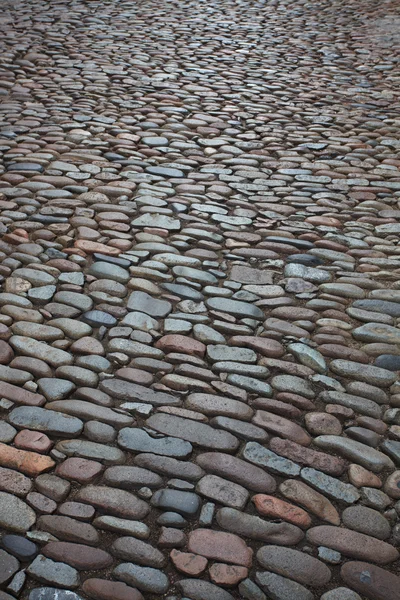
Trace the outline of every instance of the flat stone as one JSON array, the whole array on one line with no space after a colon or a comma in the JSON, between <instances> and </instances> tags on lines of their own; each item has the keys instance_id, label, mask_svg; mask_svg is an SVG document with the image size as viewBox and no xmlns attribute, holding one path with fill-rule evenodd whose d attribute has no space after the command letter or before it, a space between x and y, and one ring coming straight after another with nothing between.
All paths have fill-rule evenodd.
<instances>
[{"instance_id":1,"label":"flat stone","mask_svg":"<svg viewBox=\"0 0 400 600\"><path fill-rule=\"evenodd\" d=\"M192 421L171 415L159 413L150 417L146 422L148 426L158 431L167 435L174 435L194 444L203 447L213 450L219 450L228 452L232 452L237 449L239 442L234 436L227 432L214 429L207 424Z\"/></svg>"},{"instance_id":2,"label":"flat stone","mask_svg":"<svg viewBox=\"0 0 400 600\"><path fill-rule=\"evenodd\" d=\"M71 437L78 436L81 432L83 428L83 422L78 418L50 410L38 407L16 407L9 415L10 422L17 427L22 428L28 428L32 430L45 432L46 434L62 437Z\"/></svg>"},{"instance_id":3,"label":"flat stone","mask_svg":"<svg viewBox=\"0 0 400 600\"><path fill-rule=\"evenodd\" d=\"M331 390L320 393L318 398L323 402L329 404L338 404L359 413L376 419L380 419L382 415L382 408L375 402L367 398L346 393L339 391L329 391Z\"/></svg>"},{"instance_id":4,"label":"flat stone","mask_svg":"<svg viewBox=\"0 0 400 600\"><path fill-rule=\"evenodd\" d=\"M127 560L140 565L158 568L162 568L166 563L166 559L162 553L150 544L134 537L121 537L114 541L110 549L113 555L123 560Z\"/></svg>"},{"instance_id":5,"label":"flat stone","mask_svg":"<svg viewBox=\"0 0 400 600\"><path fill-rule=\"evenodd\" d=\"M24 562L32 560L38 554L39 550L37 545L22 536L11 534L4 534L1 541L3 547L11 554L20 560Z\"/></svg>"},{"instance_id":6,"label":"flat stone","mask_svg":"<svg viewBox=\"0 0 400 600\"><path fill-rule=\"evenodd\" d=\"M209 424L214 427L226 430L238 437L247 440L252 440L263 443L267 442L269 437L266 431L250 423L227 417L218 416L211 419Z\"/></svg>"},{"instance_id":7,"label":"flat stone","mask_svg":"<svg viewBox=\"0 0 400 600\"><path fill-rule=\"evenodd\" d=\"M143 600L143 596L138 590L127 585L121 582L112 581L94 578L89 578L83 583L82 588L84 593L95 600ZM54 598L54 600L69 600L69 598ZM39 598L36 600L51 600L49 599L43 599Z\"/></svg>"},{"instance_id":8,"label":"flat stone","mask_svg":"<svg viewBox=\"0 0 400 600\"><path fill-rule=\"evenodd\" d=\"M167 576L160 570L149 567L145 567L133 564L134 563L122 563L113 570L113 576L117 579L137 588L142 591L157 594L163 594L167 591L170 584Z\"/></svg>"},{"instance_id":9,"label":"flat stone","mask_svg":"<svg viewBox=\"0 0 400 600\"><path fill-rule=\"evenodd\" d=\"M62 586L74 589L79 586L80 581L78 572L72 567L60 562L56 562L42 555L38 555L35 559L28 567L27 572L33 578L47 584Z\"/></svg>"},{"instance_id":10,"label":"flat stone","mask_svg":"<svg viewBox=\"0 0 400 600\"><path fill-rule=\"evenodd\" d=\"M100 538L98 533L93 526L87 523L83 523L72 518L55 515L45 515L38 518L38 528L52 534L63 541L72 542L80 544L86 544L92 546L98 545Z\"/></svg>"},{"instance_id":11,"label":"flat stone","mask_svg":"<svg viewBox=\"0 0 400 600\"><path fill-rule=\"evenodd\" d=\"M131 451L158 454L164 456L168 456L182 458L188 457L192 451L192 445L188 442L175 437L151 437L144 429L134 428L124 428L119 432L118 439L118 444L123 448Z\"/></svg>"},{"instance_id":12,"label":"flat stone","mask_svg":"<svg viewBox=\"0 0 400 600\"><path fill-rule=\"evenodd\" d=\"M295 545L303 538L304 534L301 529L294 525L283 521L277 522L268 521L232 508L224 507L217 511L216 519L220 527L234 533L238 534L244 537L269 543L273 543L281 545Z\"/></svg>"},{"instance_id":13,"label":"flat stone","mask_svg":"<svg viewBox=\"0 0 400 600\"><path fill-rule=\"evenodd\" d=\"M136 537L140 539L148 539L150 532L148 526L141 522L128 519L123 519L116 517L106 515L97 517L94 519L93 524L99 529Z\"/></svg>"},{"instance_id":14,"label":"flat stone","mask_svg":"<svg viewBox=\"0 0 400 600\"><path fill-rule=\"evenodd\" d=\"M67 542L50 542L44 547L42 551L45 556L55 561L66 563L78 570L87 571L105 569L111 565L113 561L111 555L103 550L80 544L76 544Z\"/></svg>"},{"instance_id":15,"label":"flat stone","mask_svg":"<svg viewBox=\"0 0 400 600\"><path fill-rule=\"evenodd\" d=\"M218 415L219 416L235 417L242 420L250 420L253 415L253 411L249 406L242 402L225 397L208 394L195 393L189 395L185 402L185 407L191 410L210 416Z\"/></svg>"},{"instance_id":16,"label":"flat stone","mask_svg":"<svg viewBox=\"0 0 400 600\"><path fill-rule=\"evenodd\" d=\"M326 436L319 436L313 440L318 447L340 454L353 461L376 473L380 473L383 469L394 469L394 464L388 456L370 447L355 440L338 436L324 435Z\"/></svg>"},{"instance_id":17,"label":"flat stone","mask_svg":"<svg viewBox=\"0 0 400 600\"><path fill-rule=\"evenodd\" d=\"M81 400L64 400L47 403L47 406L49 411L57 414L66 418L71 418L82 423L80 418L86 421L92 419L111 425L118 428L124 426L130 426L133 422L132 417L117 412L110 408L106 407L97 406L92 403ZM31 410L44 410L42 409L28 409Z\"/></svg>"},{"instance_id":18,"label":"flat stone","mask_svg":"<svg viewBox=\"0 0 400 600\"><path fill-rule=\"evenodd\" d=\"M270 441L270 447L272 451L293 461L296 463L303 465L312 466L331 475L341 475L345 469L347 464L344 460L330 455L307 448L289 440L285 440L280 438L272 438Z\"/></svg>"},{"instance_id":19,"label":"flat stone","mask_svg":"<svg viewBox=\"0 0 400 600\"><path fill-rule=\"evenodd\" d=\"M153 495L151 501L151 505L161 509L174 511L185 516L191 516L196 514L200 507L200 498L196 493L170 489L162 489L156 491Z\"/></svg>"},{"instance_id":20,"label":"flat stone","mask_svg":"<svg viewBox=\"0 0 400 600\"><path fill-rule=\"evenodd\" d=\"M152 227L165 229L169 231L179 231L181 227L180 221L171 217L165 215L153 214L147 213L149 214L144 214L132 221L132 227ZM160 140L166 138L159 138ZM146 138L147 140L150 138Z\"/></svg>"},{"instance_id":21,"label":"flat stone","mask_svg":"<svg viewBox=\"0 0 400 600\"><path fill-rule=\"evenodd\" d=\"M330 369L335 373L344 377L366 382L366 383L383 387L387 387L396 381L396 375L390 371L379 367L345 360L337 359L330 362Z\"/></svg>"},{"instance_id":22,"label":"flat stone","mask_svg":"<svg viewBox=\"0 0 400 600\"><path fill-rule=\"evenodd\" d=\"M83 459L81 458L73 458L68 458L63 462L57 466L56 473L62 477L67 479L76 481L80 483L90 483L102 472L103 468L101 464L97 462Z\"/></svg>"},{"instance_id":23,"label":"flat stone","mask_svg":"<svg viewBox=\"0 0 400 600\"><path fill-rule=\"evenodd\" d=\"M370 343L380 342L390 344L400 344L400 331L399 329L389 325L378 323L368 323L353 330L352 335L358 341Z\"/></svg>"},{"instance_id":24,"label":"flat stone","mask_svg":"<svg viewBox=\"0 0 400 600\"><path fill-rule=\"evenodd\" d=\"M0 549L0 584L4 584L8 582L13 576L17 571L19 567L19 562L15 557Z\"/></svg>"},{"instance_id":25,"label":"flat stone","mask_svg":"<svg viewBox=\"0 0 400 600\"><path fill-rule=\"evenodd\" d=\"M159 488L162 484L162 478L158 475L149 470L131 466L116 466L107 469L104 474L104 482L109 485L129 490L131 490L142 487Z\"/></svg>"},{"instance_id":26,"label":"flat stone","mask_svg":"<svg viewBox=\"0 0 400 600\"><path fill-rule=\"evenodd\" d=\"M265 285L269 285L273 283L273 272L266 270L258 269L243 265L233 265L230 274L230 279L237 282L247 284Z\"/></svg>"},{"instance_id":27,"label":"flat stone","mask_svg":"<svg viewBox=\"0 0 400 600\"><path fill-rule=\"evenodd\" d=\"M343 524L347 527L374 537L384 540L390 537L391 529L390 525L386 518L377 511L364 506L354 506L344 509L342 516Z\"/></svg>"},{"instance_id":28,"label":"flat stone","mask_svg":"<svg viewBox=\"0 0 400 600\"><path fill-rule=\"evenodd\" d=\"M253 552L245 543L242 539L237 536L230 533L220 532L208 529L197 529L189 534L188 551L198 554L207 558L231 564L235 564L247 567L251 566Z\"/></svg>"},{"instance_id":29,"label":"flat stone","mask_svg":"<svg viewBox=\"0 0 400 600\"><path fill-rule=\"evenodd\" d=\"M168 405L180 405L180 399L170 394L163 392L156 391L147 387L129 381L125 381L121 379L114 378L103 380L100 384L100 389L114 398L127 401L133 400L150 404L163 406Z\"/></svg>"},{"instance_id":30,"label":"flat stone","mask_svg":"<svg viewBox=\"0 0 400 600\"><path fill-rule=\"evenodd\" d=\"M87 503L92 505L103 511L125 518L140 519L146 516L149 511L149 507L146 502L137 498L131 493L126 491L108 487L90 485L81 489L75 497L76 501Z\"/></svg>"},{"instance_id":31,"label":"flat stone","mask_svg":"<svg viewBox=\"0 0 400 600\"><path fill-rule=\"evenodd\" d=\"M395 561L399 556L398 551L392 546L385 542L364 534L348 529L329 526L324 525L311 528L307 533L307 538L310 543L318 545L322 545L340 552L346 556L357 559L363 559L374 563L385 564Z\"/></svg>"},{"instance_id":32,"label":"flat stone","mask_svg":"<svg viewBox=\"0 0 400 600\"><path fill-rule=\"evenodd\" d=\"M322 492L332 498L349 504L352 504L360 498L360 495L356 488L350 484L345 483L339 480L314 469L306 467L301 470L301 476L303 479Z\"/></svg>"},{"instance_id":33,"label":"flat stone","mask_svg":"<svg viewBox=\"0 0 400 600\"><path fill-rule=\"evenodd\" d=\"M328 499L324 495L320 494L302 482L290 479L289 479L280 484L279 489L284 497L297 503L304 507L310 512L318 516L319 518L335 525L340 525L340 516L336 509Z\"/></svg>"},{"instance_id":34,"label":"flat stone","mask_svg":"<svg viewBox=\"0 0 400 600\"><path fill-rule=\"evenodd\" d=\"M35 477L36 475L49 470L53 467L55 463L50 457L41 455L37 453L17 449L11 446L0 443L0 464L1 466L13 468L29 476Z\"/></svg>"},{"instance_id":35,"label":"flat stone","mask_svg":"<svg viewBox=\"0 0 400 600\"><path fill-rule=\"evenodd\" d=\"M56 368L65 365L71 365L73 362L73 356L63 350L58 349L41 342L25 336L13 336L10 340L10 344L18 353L40 359L46 362Z\"/></svg>"},{"instance_id":36,"label":"flat stone","mask_svg":"<svg viewBox=\"0 0 400 600\"><path fill-rule=\"evenodd\" d=\"M274 491L276 487L275 480L261 469L231 455L222 453L211 453L198 454L196 461L205 471L223 477L241 485L248 489L258 492L270 493Z\"/></svg>"},{"instance_id":37,"label":"flat stone","mask_svg":"<svg viewBox=\"0 0 400 600\"><path fill-rule=\"evenodd\" d=\"M147 468L158 473L172 477L178 477L186 480L195 481L199 480L205 473L198 465L190 462L185 462L166 456L161 456L149 453L145 453L135 456L134 463L141 467Z\"/></svg>"},{"instance_id":38,"label":"flat stone","mask_svg":"<svg viewBox=\"0 0 400 600\"><path fill-rule=\"evenodd\" d=\"M327 584L331 578L331 573L329 568L321 561L303 552L293 549L279 547L279 546L270 545L261 547L258 551L256 556L257 560L263 568L283 576L287 577L304 585L308 585L318 587Z\"/></svg>"},{"instance_id":39,"label":"flat stone","mask_svg":"<svg viewBox=\"0 0 400 600\"><path fill-rule=\"evenodd\" d=\"M190 576L197 576L201 574L206 569L208 562L206 558L191 553L181 552L175 549L170 552L170 557L174 565L177 570Z\"/></svg>"},{"instance_id":40,"label":"flat stone","mask_svg":"<svg viewBox=\"0 0 400 600\"><path fill-rule=\"evenodd\" d=\"M228 592L213 584L206 581L195 579L184 579L176 582L177 587L181 590L184 595L192 600L234 600L233 596Z\"/></svg>"},{"instance_id":41,"label":"flat stone","mask_svg":"<svg viewBox=\"0 0 400 600\"><path fill-rule=\"evenodd\" d=\"M265 572L256 572L256 581L260 586L268 595L272 600L292 600L294 597L297 600L313 600L315 595L300 584L277 574L266 571Z\"/></svg>"},{"instance_id":42,"label":"flat stone","mask_svg":"<svg viewBox=\"0 0 400 600\"><path fill-rule=\"evenodd\" d=\"M128 310L137 311L144 313L155 318L164 318L171 312L172 306L168 301L157 299L142 291L133 291L129 297L127 305Z\"/></svg>"},{"instance_id":43,"label":"flat stone","mask_svg":"<svg viewBox=\"0 0 400 600\"><path fill-rule=\"evenodd\" d=\"M257 410L252 420L253 423L275 434L281 435L282 437L287 438L303 446L308 446L311 442L311 438L302 427L285 418L270 412Z\"/></svg>"},{"instance_id":44,"label":"flat stone","mask_svg":"<svg viewBox=\"0 0 400 600\"><path fill-rule=\"evenodd\" d=\"M230 314L242 318L249 318L258 320L262 320L264 316L263 312L256 306L240 301L223 298L214 297L206 300L206 305L211 309Z\"/></svg>"},{"instance_id":45,"label":"flat stone","mask_svg":"<svg viewBox=\"0 0 400 600\"><path fill-rule=\"evenodd\" d=\"M396 575L375 565L366 562L350 561L342 566L340 574L344 582L371 600L397 600L399 588L400 578Z\"/></svg>"},{"instance_id":46,"label":"flat stone","mask_svg":"<svg viewBox=\"0 0 400 600\"><path fill-rule=\"evenodd\" d=\"M97 261L92 264L87 273L99 279L106 279L118 282L124 284L128 282L130 278L129 272L122 268L117 265L114 265L108 262L101 261ZM89 310L91 307L89 305Z\"/></svg>"},{"instance_id":47,"label":"flat stone","mask_svg":"<svg viewBox=\"0 0 400 600\"><path fill-rule=\"evenodd\" d=\"M251 498L258 512L262 515L275 519L281 519L289 522L306 530L311 524L311 520L307 512L300 508L273 496L261 494L257 494Z\"/></svg>"},{"instance_id":48,"label":"flat stone","mask_svg":"<svg viewBox=\"0 0 400 600\"><path fill-rule=\"evenodd\" d=\"M67 440L60 442L58 442L56 446L57 450L69 456L75 456L86 459L93 459L101 461L107 464L120 464L124 462L125 456L123 452L116 448L106 445L80 439L78 440Z\"/></svg>"},{"instance_id":49,"label":"flat stone","mask_svg":"<svg viewBox=\"0 0 400 600\"><path fill-rule=\"evenodd\" d=\"M242 453L243 458L252 463L266 468L274 473L295 476L299 475L301 467L292 461L278 455L256 442L248 442L245 446Z\"/></svg>"},{"instance_id":50,"label":"flat stone","mask_svg":"<svg viewBox=\"0 0 400 600\"><path fill-rule=\"evenodd\" d=\"M197 483L196 490L199 494L204 496L221 504L234 508L243 509L247 502L249 495L248 491L244 487L215 475L206 475Z\"/></svg>"}]
</instances>

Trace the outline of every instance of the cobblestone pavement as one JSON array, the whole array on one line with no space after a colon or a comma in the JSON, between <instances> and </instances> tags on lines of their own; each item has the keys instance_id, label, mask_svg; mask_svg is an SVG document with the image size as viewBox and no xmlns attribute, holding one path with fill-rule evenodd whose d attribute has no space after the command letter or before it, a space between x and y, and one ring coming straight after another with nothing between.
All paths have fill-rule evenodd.
<instances>
[{"instance_id":1,"label":"cobblestone pavement","mask_svg":"<svg viewBox=\"0 0 400 600\"><path fill-rule=\"evenodd\" d=\"M400 16L393 1L356 0L164 0L118 1L2 0L0 22L0 600L159 600L313 600L399 600L400 488L400 107L399 98Z\"/></svg>"}]
</instances>

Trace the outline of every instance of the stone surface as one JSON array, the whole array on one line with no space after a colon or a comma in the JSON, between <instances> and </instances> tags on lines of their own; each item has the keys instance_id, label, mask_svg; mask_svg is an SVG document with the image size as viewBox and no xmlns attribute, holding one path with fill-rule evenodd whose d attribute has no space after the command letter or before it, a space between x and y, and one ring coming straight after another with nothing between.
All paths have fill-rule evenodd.
<instances>
[{"instance_id":1,"label":"stone surface","mask_svg":"<svg viewBox=\"0 0 400 600\"><path fill-rule=\"evenodd\" d=\"M307 538L311 543L316 544L323 545L336 550L352 558L366 559L379 564L386 564L395 561L398 557L398 552L393 546L370 536L343 528L338 529L330 526L317 526L309 530L307 534Z\"/></svg>"},{"instance_id":2,"label":"stone surface","mask_svg":"<svg viewBox=\"0 0 400 600\"><path fill-rule=\"evenodd\" d=\"M328 567L320 561L306 554L293 549L284 548L272 545L270 546L264 546L258 550L256 558L259 564L264 568L280 575L288 577L304 585L311 585L317 587L323 586L328 583L331 577L331 573Z\"/></svg>"},{"instance_id":3,"label":"stone surface","mask_svg":"<svg viewBox=\"0 0 400 600\"><path fill-rule=\"evenodd\" d=\"M400 185L398 85L399 23L397 3L347 0L194 2L118 2L25 0L1 3L0 30L0 600L156 600L234 600L399 600L398 562L400 498Z\"/></svg>"},{"instance_id":4,"label":"stone surface","mask_svg":"<svg viewBox=\"0 0 400 600\"><path fill-rule=\"evenodd\" d=\"M349 561L341 569L341 576L347 585L369 598L373 600L395 600L398 594L399 577L381 568L366 562L355 562Z\"/></svg>"}]
</instances>

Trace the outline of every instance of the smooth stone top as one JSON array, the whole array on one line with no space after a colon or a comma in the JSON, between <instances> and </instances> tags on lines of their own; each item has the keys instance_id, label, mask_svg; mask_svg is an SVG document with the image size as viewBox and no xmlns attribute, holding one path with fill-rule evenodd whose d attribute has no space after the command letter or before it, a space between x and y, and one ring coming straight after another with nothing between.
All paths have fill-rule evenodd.
<instances>
[{"instance_id":1,"label":"smooth stone top","mask_svg":"<svg viewBox=\"0 0 400 600\"><path fill-rule=\"evenodd\" d=\"M324 525L311 528L307 533L307 538L310 543L324 546L336 550L349 557L369 561L374 563L385 564L392 562L398 559L399 553L394 547L387 543L370 536L348 529Z\"/></svg>"},{"instance_id":2,"label":"smooth stone top","mask_svg":"<svg viewBox=\"0 0 400 600\"><path fill-rule=\"evenodd\" d=\"M215 450L219 450L227 452L234 452L237 448L239 444L238 439L228 432L215 429L206 424L175 416L161 413L157 413L149 418L146 423L150 427L162 433L178 437L194 444L200 446Z\"/></svg>"},{"instance_id":3,"label":"smooth stone top","mask_svg":"<svg viewBox=\"0 0 400 600\"><path fill-rule=\"evenodd\" d=\"M388 456L358 441L339 436L331 435L322 435L314 439L314 443L318 446L327 450L338 453L374 472L378 473L387 468L394 469L394 463Z\"/></svg>"},{"instance_id":4,"label":"smooth stone top","mask_svg":"<svg viewBox=\"0 0 400 600\"><path fill-rule=\"evenodd\" d=\"M305 585L318 586L322 586L329 582L331 575L330 569L321 561L303 552L296 550L273 545L268 545L259 549L257 553L257 559L261 566L268 570L287 577Z\"/></svg>"},{"instance_id":5,"label":"smooth stone top","mask_svg":"<svg viewBox=\"0 0 400 600\"><path fill-rule=\"evenodd\" d=\"M341 569L341 577L345 583L371 600L399 600L400 579L397 575L379 567L366 562L351 561L344 564Z\"/></svg>"}]
</instances>

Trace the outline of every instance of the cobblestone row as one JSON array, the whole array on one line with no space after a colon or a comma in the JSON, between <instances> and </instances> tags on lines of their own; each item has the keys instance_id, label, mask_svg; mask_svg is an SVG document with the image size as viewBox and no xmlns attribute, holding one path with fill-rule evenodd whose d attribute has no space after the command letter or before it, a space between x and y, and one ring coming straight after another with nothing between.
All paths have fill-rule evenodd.
<instances>
[{"instance_id":1,"label":"cobblestone row","mask_svg":"<svg viewBox=\"0 0 400 600\"><path fill-rule=\"evenodd\" d=\"M400 189L399 16L395 1L351 0L168 0L17 0L2 2L0 26L0 600L189 600L399 600L400 488Z\"/></svg>"}]
</instances>

